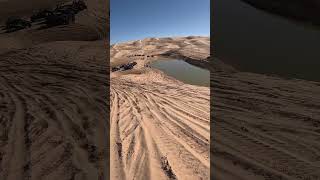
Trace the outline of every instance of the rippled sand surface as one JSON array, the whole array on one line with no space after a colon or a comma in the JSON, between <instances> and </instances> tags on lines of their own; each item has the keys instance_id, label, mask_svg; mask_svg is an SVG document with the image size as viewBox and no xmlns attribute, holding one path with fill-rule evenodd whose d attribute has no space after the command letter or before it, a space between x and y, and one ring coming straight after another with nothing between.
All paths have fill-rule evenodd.
<instances>
[{"instance_id":1,"label":"rippled sand surface","mask_svg":"<svg viewBox=\"0 0 320 180\"><path fill-rule=\"evenodd\" d=\"M47 29L41 29L34 23L32 28L10 33L1 32L0 37L1 44L0 49L0 180L53 179L67 180L74 179L102 179L106 167L105 163L106 137L108 105L107 98L108 80L106 45L104 40L106 31L104 28L107 24L105 14L106 6L104 1L87 0L88 9L77 15L75 24L54 27ZM16 8L15 14L23 17L48 5L55 7L57 1L50 2L33 0L32 9L22 7L23 1L0 2L0 11L2 15L6 12L10 14L8 7Z\"/></svg>"}]
</instances>

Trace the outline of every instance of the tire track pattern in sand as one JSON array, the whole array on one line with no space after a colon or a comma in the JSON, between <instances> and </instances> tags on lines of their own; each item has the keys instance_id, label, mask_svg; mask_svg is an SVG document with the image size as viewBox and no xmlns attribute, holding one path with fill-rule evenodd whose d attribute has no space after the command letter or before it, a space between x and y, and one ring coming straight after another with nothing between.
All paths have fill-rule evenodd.
<instances>
[{"instance_id":1,"label":"tire track pattern in sand","mask_svg":"<svg viewBox=\"0 0 320 180\"><path fill-rule=\"evenodd\" d=\"M110 155L114 160L111 159L111 179L178 179L209 179L210 174L209 165L210 124L209 117L209 88L201 88L189 85L179 85L165 81L135 81L129 78L123 76L111 79L111 126ZM136 75L128 75L132 77ZM146 77L145 75L137 75Z\"/></svg>"},{"instance_id":2,"label":"tire track pattern in sand","mask_svg":"<svg viewBox=\"0 0 320 180\"><path fill-rule=\"evenodd\" d=\"M211 127L214 127L214 132L211 136L213 141L211 166L214 168L212 175L214 179L221 180L226 178L233 179L268 179L272 180L281 179L287 179L316 180L320 179L320 145L319 141L320 135L320 114L319 110L320 100L318 95L320 95L320 84L315 82L311 82L300 80L287 80L279 78L248 73L234 72L228 72L217 68L212 71L211 82L213 96L212 109L213 114Z\"/></svg>"},{"instance_id":3,"label":"tire track pattern in sand","mask_svg":"<svg viewBox=\"0 0 320 180\"><path fill-rule=\"evenodd\" d=\"M57 42L17 51L11 51L1 55L0 66L0 179L19 179L23 180L54 179L68 180L73 179L102 179L104 162L104 152L105 146L103 142L104 136L103 132L107 122L101 120L107 117L107 83L106 56L102 40L101 42Z\"/></svg>"}]
</instances>

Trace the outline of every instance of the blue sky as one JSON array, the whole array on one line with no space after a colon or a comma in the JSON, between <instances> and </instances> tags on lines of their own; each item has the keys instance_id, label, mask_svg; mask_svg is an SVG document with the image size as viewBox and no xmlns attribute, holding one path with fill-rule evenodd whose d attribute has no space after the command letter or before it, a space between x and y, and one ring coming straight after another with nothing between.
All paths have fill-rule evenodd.
<instances>
[{"instance_id":1,"label":"blue sky","mask_svg":"<svg viewBox=\"0 0 320 180\"><path fill-rule=\"evenodd\" d=\"M118 42L123 42L125 41L142 39L148 37L157 37L180 36L196 35L209 36L210 34L210 0L110 0L111 9L110 12L110 28L111 44Z\"/></svg>"}]
</instances>

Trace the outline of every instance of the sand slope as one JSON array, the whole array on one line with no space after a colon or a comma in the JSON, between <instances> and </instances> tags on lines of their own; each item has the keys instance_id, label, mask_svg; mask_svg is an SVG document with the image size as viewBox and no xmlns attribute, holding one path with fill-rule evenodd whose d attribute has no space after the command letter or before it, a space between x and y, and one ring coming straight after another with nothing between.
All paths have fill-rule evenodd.
<instances>
[{"instance_id":1,"label":"sand slope","mask_svg":"<svg viewBox=\"0 0 320 180\"><path fill-rule=\"evenodd\" d=\"M108 128L108 89L108 55L106 51L107 45L103 39L106 31L101 29L108 24L101 21L107 19L105 12L107 1L87 1L88 9L80 13L85 14L95 14L95 16L81 17L81 14L76 16L76 24L61 26L40 30L35 27L11 33L0 34L0 41L4 43L0 45L0 180L21 180L28 179L37 180L42 179L79 180L89 179L87 180L107 179L109 175L105 174L107 169L106 164L107 147L108 141L106 133ZM32 6L16 6L27 2L19 1L0 3L0 13L9 16L13 15L6 11L8 7L16 8L15 15L25 16L46 6L55 6L58 1L38 1L32 0ZM103 22L105 26L97 26Z\"/></svg>"},{"instance_id":2,"label":"sand slope","mask_svg":"<svg viewBox=\"0 0 320 180\"><path fill-rule=\"evenodd\" d=\"M250 73L239 72L221 67L225 65L218 60L214 60L215 68L212 69L211 82L213 100L211 101L213 114L210 127L215 129L211 135L212 141L212 148L211 165L213 169L212 176L214 179L221 180L228 179L233 180L246 179L270 179L274 180L279 179L308 179L313 180L320 179L319 163L320 157L320 146L319 142L320 132L320 83L301 80L290 80L274 77Z\"/></svg>"},{"instance_id":3,"label":"sand slope","mask_svg":"<svg viewBox=\"0 0 320 180\"><path fill-rule=\"evenodd\" d=\"M105 59L103 41L98 42L59 42L40 45L29 49L10 52L2 55L0 63L1 72L0 76L1 132L0 146L1 158L0 179L22 179L26 178L37 179L69 179L73 178L96 179L103 174L104 160L104 153L105 121L101 120L107 117L107 104L105 91L107 87L107 71L104 67Z\"/></svg>"},{"instance_id":4,"label":"sand slope","mask_svg":"<svg viewBox=\"0 0 320 180\"><path fill-rule=\"evenodd\" d=\"M107 29L109 29L109 23L107 20L107 9L108 1L98 0L83 0L87 5L88 9L82 11L77 14L75 24L63 25L54 27L47 29L41 29L41 25L33 23L31 28L9 33L4 33L4 30L0 31L0 42L5 42L0 44L0 53L12 49L17 49L26 48L43 43L57 41L90 41L102 39L107 39L108 37ZM47 8L50 9L54 9L56 5L63 2L69 5L72 1L43 1L33 0L27 4L32 4L32 8L27 6L22 8L21 4L27 3L24 1L15 0L11 1L0 3L0 14L8 13L0 18L1 27L3 27L6 19L11 16L17 16L28 20L32 14L41 9ZM7 11L14 11L13 15Z\"/></svg>"}]
</instances>

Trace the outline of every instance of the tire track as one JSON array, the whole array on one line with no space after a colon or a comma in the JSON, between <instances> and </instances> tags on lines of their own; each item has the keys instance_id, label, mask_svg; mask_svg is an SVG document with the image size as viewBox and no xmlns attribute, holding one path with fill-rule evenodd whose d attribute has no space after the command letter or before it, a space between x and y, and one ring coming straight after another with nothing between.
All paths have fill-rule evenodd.
<instances>
[{"instance_id":1,"label":"tire track","mask_svg":"<svg viewBox=\"0 0 320 180\"><path fill-rule=\"evenodd\" d=\"M107 76L107 70L103 70L105 64L105 57L96 55L106 53L102 41L98 42L57 42L49 43L45 46L42 45L9 53L2 54L0 65L0 125L0 158L0 179L43 179L58 177L62 180L77 179L102 179L105 160L104 152L106 147L104 129L109 121L101 121L107 118L107 103L108 95L105 93L108 87ZM77 53L70 56L70 52L75 52L81 47L81 53ZM95 61L87 61L95 57Z\"/></svg>"},{"instance_id":2,"label":"tire track","mask_svg":"<svg viewBox=\"0 0 320 180\"><path fill-rule=\"evenodd\" d=\"M141 83L137 82L132 82L128 79L124 78L116 78L111 80L111 96L112 107L111 116L112 114L111 124L119 124L119 131L121 143L121 156L122 162L113 161L112 167L122 167L129 177L140 179L148 179L149 176L158 179L208 179L209 175L209 123L206 124L197 122L199 117L205 122L209 122L209 116L204 116L202 112L207 110L195 108L198 104L188 105L187 102L199 97L203 98L208 96L208 89L203 89L195 98L193 92L196 87L188 86L192 91L183 91L184 87L176 86L171 88L176 94L177 98L170 98L171 93L165 91L166 87L166 83L159 83L155 86L145 82ZM117 140L111 140L111 144L115 145ZM186 93L191 92L188 100ZM207 109L209 109L208 98L207 99ZM179 94L185 96L179 99ZM205 128L201 131L198 131L199 128ZM202 146L201 150L197 149Z\"/></svg>"},{"instance_id":3,"label":"tire track","mask_svg":"<svg viewBox=\"0 0 320 180\"><path fill-rule=\"evenodd\" d=\"M214 121L211 121L211 126L216 128L213 134L211 134L215 145L211 149L211 157L218 159L219 162L215 161L211 162L213 168L215 173L220 175L216 177L218 180L229 175L225 170L227 166L234 169L233 176L250 179L254 176L261 179L268 179L272 180L283 179L315 180L320 179L319 163L320 157L319 150L320 146L317 142L320 136L318 132L320 115L316 104L320 104L319 93L320 95L319 83L300 80L287 80L276 77L234 71L230 72L222 68L216 67L211 70L212 74L211 85L214 101L211 101L214 113Z\"/></svg>"}]
</instances>

